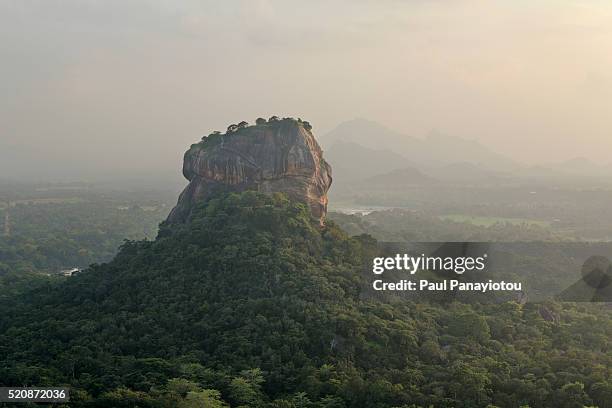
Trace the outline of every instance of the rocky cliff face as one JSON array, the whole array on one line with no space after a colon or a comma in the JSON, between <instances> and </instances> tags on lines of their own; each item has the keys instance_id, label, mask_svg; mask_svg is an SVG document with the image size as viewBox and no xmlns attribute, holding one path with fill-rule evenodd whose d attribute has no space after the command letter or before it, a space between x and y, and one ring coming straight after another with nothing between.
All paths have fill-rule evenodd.
<instances>
[{"instance_id":1,"label":"rocky cliff face","mask_svg":"<svg viewBox=\"0 0 612 408\"><path fill-rule=\"evenodd\" d=\"M323 223L327 208L327 192L332 182L331 168L322 157L322 151L310 130L309 123L290 119L269 121L258 120L258 125L237 127L225 134L213 134L203 138L202 142L193 145L184 155L183 174L190 182L181 194L177 204L168 217L168 223L185 222L194 206L219 191L231 191L236 192L251 190L267 193L283 192L293 199L307 204L313 215Z\"/></svg>"}]
</instances>

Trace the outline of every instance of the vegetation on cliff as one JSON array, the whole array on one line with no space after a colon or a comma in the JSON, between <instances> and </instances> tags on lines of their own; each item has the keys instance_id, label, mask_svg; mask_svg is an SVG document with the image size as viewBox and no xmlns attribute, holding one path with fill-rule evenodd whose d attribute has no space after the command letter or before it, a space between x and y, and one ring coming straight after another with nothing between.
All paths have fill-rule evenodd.
<instances>
[{"instance_id":1,"label":"vegetation on cliff","mask_svg":"<svg viewBox=\"0 0 612 408\"><path fill-rule=\"evenodd\" d=\"M249 125L248 121L242 121L236 124L230 124L227 128L225 133L218 131L214 131L207 135L203 136L201 140L198 144L203 147L208 148L212 147L221 142L224 137L238 132L244 129L255 126L273 128L279 128L282 124L295 123L309 131L312 130L312 125L307 121L302 120L301 118L295 119L290 117L280 118L276 116L272 116L267 120L263 118L257 118L254 125Z\"/></svg>"}]
</instances>

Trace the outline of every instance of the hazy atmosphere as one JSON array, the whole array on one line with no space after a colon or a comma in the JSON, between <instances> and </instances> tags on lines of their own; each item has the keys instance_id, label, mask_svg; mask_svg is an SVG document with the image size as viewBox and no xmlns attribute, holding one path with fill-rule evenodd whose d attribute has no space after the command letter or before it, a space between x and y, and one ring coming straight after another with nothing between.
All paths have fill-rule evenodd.
<instances>
[{"instance_id":1,"label":"hazy atmosphere","mask_svg":"<svg viewBox=\"0 0 612 408\"><path fill-rule=\"evenodd\" d=\"M48 405L59 408L612 408L612 35L612 0L0 0L0 406L10 408Z\"/></svg>"},{"instance_id":2,"label":"hazy atmosphere","mask_svg":"<svg viewBox=\"0 0 612 408\"><path fill-rule=\"evenodd\" d=\"M586 157L601 164L611 163L612 133L612 5L604 1L364 1L181 1L58 1L0 0L0 179L71 180L123 177L179 177L180 160L187 146L212 130L224 130L229 123L273 115L301 117L313 123L315 132L325 146L325 134L344 121L364 117L411 137L423 137L433 129L450 136L475 140L521 163L536 164Z\"/></svg>"}]
</instances>

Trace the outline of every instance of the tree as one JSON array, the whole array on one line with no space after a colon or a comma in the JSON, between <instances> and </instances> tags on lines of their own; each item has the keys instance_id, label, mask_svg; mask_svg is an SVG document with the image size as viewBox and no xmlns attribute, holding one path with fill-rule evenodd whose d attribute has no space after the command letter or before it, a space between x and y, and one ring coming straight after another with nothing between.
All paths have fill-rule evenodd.
<instances>
[{"instance_id":1,"label":"tree","mask_svg":"<svg viewBox=\"0 0 612 408\"><path fill-rule=\"evenodd\" d=\"M262 402L262 397L261 386L264 381L261 369L257 368L256 369L246 370L242 371L239 377L234 378L229 385L231 399L238 405L243 405L251 407L256 406Z\"/></svg>"},{"instance_id":2,"label":"tree","mask_svg":"<svg viewBox=\"0 0 612 408\"><path fill-rule=\"evenodd\" d=\"M589 397L584 391L584 385L580 382L572 382L564 385L558 394L558 404L557 406L565 408L581 408L590 403Z\"/></svg>"},{"instance_id":3,"label":"tree","mask_svg":"<svg viewBox=\"0 0 612 408\"><path fill-rule=\"evenodd\" d=\"M490 392L491 382L489 375L485 369L477 367L461 361L457 361L450 369L452 374L453 382L448 387L449 391L453 393L453 397L465 403L469 401L481 407L483 403L488 403L488 395Z\"/></svg>"},{"instance_id":4,"label":"tree","mask_svg":"<svg viewBox=\"0 0 612 408\"><path fill-rule=\"evenodd\" d=\"M490 337L490 329L484 317L472 311L462 312L455 315L448 327L449 333L454 336L459 337L470 337L480 342L487 341Z\"/></svg>"},{"instance_id":5,"label":"tree","mask_svg":"<svg viewBox=\"0 0 612 408\"><path fill-rule=\"evenodd\" d=\"M121 408L129 408L141 406L149 406L152 402L152 398L146 393L129 389L124 387L121 387L111 391L103 393L99 398L99 402L105 406Z\"/></svg>"},{"instance_id":6,"label":"tree","mask_svg":"<svg viewBox=\"0 0 612 408\"><path fill-rule=\"evenodd\" d=\"M266 119L260 117L256 119L256 125L263 125L267 123Z\"/></svg>"},{"instance_id":7,"label":"tree","mask_svg":"<svg viewBox=\"0 0 612 408\"><path fill-rule=\"evenodd\" d=\"M603 408L612 408L612 384L605 382L599 382L592 385L590 394L598 407Z\"/></svg>"},{"instance_id":8,"label":"tree","mask_svg":"<svg viewBox=\"0 0 612 408\"><path fill-rule=\"evenodd\" d=\"M313 129L312 128L311 124L307 121L303 121L303 127L307 130L309 131Z\"/></svg>"},{"instance_id":9,"label":"tree","mask_svg":"<svg viewBox=\"0 0 612 408\"><path fill-rule=\"evenodd\" d=\"M197 384L193 382L183 378L174 378L169 380L165 388L170 392L183 396L187 395L190 392L200 390Z\"/></svg>"},{"instance_id":10,"label":"tree","mask_svg":"<svg viewBox=\"0 0 612 408\"><path fill-rule=\"evenodd\" d=\"M209 134L202 137L202 140L205 140L210 137L214 137L222 134L221 133L220 131L214 131Z\"/></svg>"},{"instance_id":11,"label":"tree","mask_svg":"<svg viewBox=\"0 0 612 408\"><path fill-rule=\"evenodd\" d=\"M419 351L424 360L428 362L436 362L440 360L442 356L442 353L438 343L436 341L429 339L424 342L420 347Z\"/></svg>"},{"instance_id":12,"label":"tree","mask_svg":"<svg viewBox=\"0 0 612 408\"><path fill-rule=\"evenodd\" d=\"M242 122L238 123L237 128L240 129L247 127L248 127L248 122L244 121L240 121Z\"/></svg>"},{"instance_id":13,"label":"tree","mask_svg":"<svg viewBox=\"0 0 612 408\"><path fill-rule=\"evenodd\" d=\"M271 116L268 120L268 122L278 122L280 120L278 116Z\"/></svg>"},{"instance_id":14,"label":"tree","mask_svg":"<svg viewBox=\"0 0 612 408\"><path fill-rule=\"evenodd\" d=\"M218 390L210 389L205 389L200 391L192 391L188 392L184 400L179 403L178 408L199 408L203 407L208 408L224 408L230 406L222 400L220 392Z\"/></svg>"}]
</instances>

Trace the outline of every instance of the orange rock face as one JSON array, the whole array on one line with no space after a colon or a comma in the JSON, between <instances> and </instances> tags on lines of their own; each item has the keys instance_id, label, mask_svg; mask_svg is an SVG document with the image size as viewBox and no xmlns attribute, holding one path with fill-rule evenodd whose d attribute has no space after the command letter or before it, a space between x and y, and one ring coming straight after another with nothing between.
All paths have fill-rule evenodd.
<instances>
[{"instance_id":1,"label":"orange rock face","mask_svg":"<svg viewBox=\"0 0 612 408\"><path fill-rule=\"evenodd\" d=\"M289 118L277 121L243 128L227 134L211 136L194 145L184 155L183 173L190 183L181 194L177 204L168 217L169 223L184 222L189 216L194 205L221 191L241 192L247 190L253 190L265 193L283 192L292 199L308 205L314 217L323 223L327 210L327 193L332 183L331 168L323 158L321 149L310 130L301 122Z\"/></svg>"}]
</instances>

